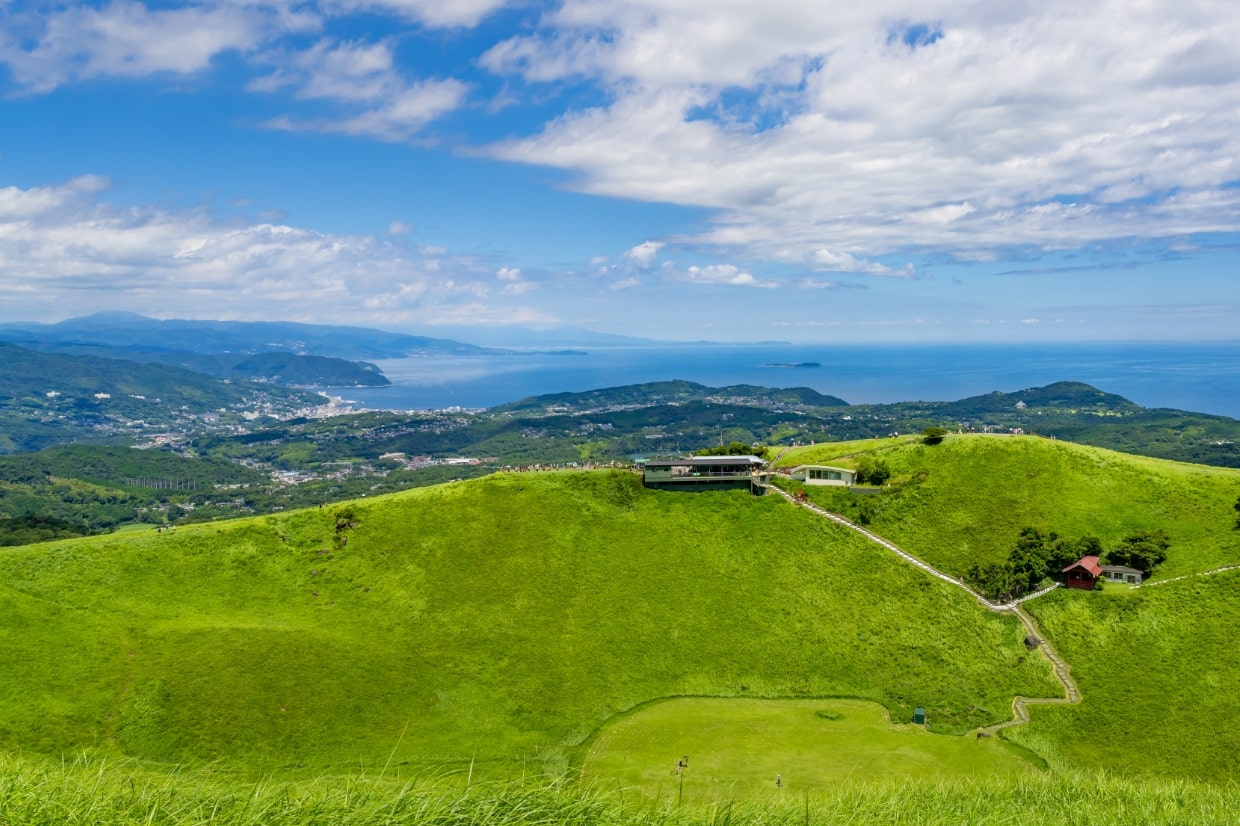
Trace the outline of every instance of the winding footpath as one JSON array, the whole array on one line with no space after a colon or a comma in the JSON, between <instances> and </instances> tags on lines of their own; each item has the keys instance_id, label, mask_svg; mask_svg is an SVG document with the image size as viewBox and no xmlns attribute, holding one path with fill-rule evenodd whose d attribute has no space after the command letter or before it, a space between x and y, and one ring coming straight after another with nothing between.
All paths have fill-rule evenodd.
<instances>
[{"instance_id":1,"label":"winding footpath","mask_svg":"<svg viewBox=\"0 0 1240 826\"><path fill-rule=\"evenodd\" d=\"M1240 565L1236 564L1231 564L1218 567L1205 571L1183 575L1164 580L1134 586L1134 589L1155 587L1178 581L1195 577L1203 577L1227 571L1240 569Z\"/></svg>"},{"instance_id":2,"label":"winding footpath","mask_svg":"<svg viewBox=\"0 0 1240 826\"><path fill-rule=\"evenodd\" d=\"M1083 697L1070 672L1070 668L1041 632L1035 620L1021 608L1021 604L1044 595L1058 588L1057 584L1008 603L996 603L989 600L966 583L937 569L869 530L841 516L808 501L799 501L791 494L776 485L764 484L765 489L777 493L790 502L853 531L892 552L905 561L929 574L969 593L980 605L993 612L1014 614L1023 625L1029 636L1037 640L1037 647L1050 663L1056 678L1064 688L1064 696L1055 698L1031 698L1015 696L1012 703L1013 719L980 729L987 734L1029 722L1028 705L1079 704ZM1240 566L1230 566L1206 573L1212 573Z\"/></svg>"}]
</instances>

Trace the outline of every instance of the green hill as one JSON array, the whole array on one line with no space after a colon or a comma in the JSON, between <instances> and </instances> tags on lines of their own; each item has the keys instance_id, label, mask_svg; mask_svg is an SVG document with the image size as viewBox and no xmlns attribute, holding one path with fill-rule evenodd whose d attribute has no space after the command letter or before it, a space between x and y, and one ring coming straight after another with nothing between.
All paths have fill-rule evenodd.
<instances>
[{"instance_id":1,"label":"green hill","mask_svg":"<svg viewBox=\"0 0 1240 826\"><path fill-rule=\"evenodd\" d=\"M934 730L949 735L1008 718L1012 696L1055 697L1062 691L1013 618L985 612L966 593L907 565L876 545L774 495L646 491L629 472L504 475L274 516L0 550L0 748L26 757L0 764L0 821L12 791L37 783L68 805L89 776L103 813L146 811L121 781L104 772L40 768L39 756L79 753L135 759L151 801L190 806L181 823L249 794L262 816L248 822L296 822L318 812L378 823L387 811L502 822L523 804L550 819L578 811L582 822L622 822L636 811L653 822L678 822L668 810L607 798L483 785L473 798L400 784L447 772L450 783L556 776L585 764L587 753L624 761L621 742L602 743L617 721L634 721L662 698L849 698L880 703L896 723L925 706ZM1033 706L1031 723L1005 732L1049 767L960 782L825 786L793 807L755 776L750 807L726 811L735 822L888 822L915 806L921 822L1229 822L1236 795L1224 785L1240 770L1240 719L1233 689L1240 681L1238 571L1198 575L1240 557L1234 510L1240 473L1135 457L1035 438L950 436L937 447L906 438L820 446L787 453L782 463L885 461L893 487L870 495L811 488L811 495L832 508L862 510L872 529L945 568L1006 553L1021 526L1096 535L1109 544L1134 529L1163 525L1173 537L1168 562L1143 588L1053 593L1025 605L1071 668L1084 699L1079 706ZM675 718L647 731L625 728L658 761L678 741ZM321 778L284 796L227 777ZM339 798L330 778L361 773L368 778L361 797ZM166 780L159 768L211 766L216 779ZM758 773L780 766L761 728ZM686 822L714 817L720 809L685 809ZM618 776L645 770L625 763Z\"/></svg>"},{"instance_id":2,"label":"green hill","mask_svg":"<svg viewBox=\"0 0 1240 826\"><path fill-rule=\"evenodd\" d=\"M764 697L852 696L881 702L895 719L907 720L914 706L928 707L939 730L956 731L1007 718L1011 695L1054 696L1059 690L1042 659L1027 656L1016 621L982 611L966 594L904 565L852 534L776 499L733 492L687 495L644 490L634 474L617 472L500 476L275 517L70 541L0 552L0 746L50 754L102 743L117 754L176 763L210 761L248 771L349 772L386 763L407 774L473 762L481 776L562 770L593 731L614 715L651 699L681 695Z\"/></svg>"},{"instance_id":3,"label":"green hill","mask_svg":"<svg viewBox=\"0 0 1240 826\"><path fill-rule=\"evenodd\" d=\"M778 463L784 467L817 462L855 467L866 458L883 461L891 471L890 487L866 498L839 489L809 488L811 496L828 508L863 521L884 536L946 571L962 576L973 563L999 562L1005 557L1026 525L1067 537L1096 536L1109 548L1134 531L1165 529L1173 539L1167 562L1158 571L1162 578L1240 561L1240 535L1232 531L1236 514L1232 507L1240 493L1240 471L1170 462L1033 437L950 435L941 445L923 445L918 437L826 444L786 451Z\"/></svg>"},{"instance_id":4,"label":"green hill","mask_svg":"<svg viewBox=\"0 0 1240 826\"><path fill-rule=\"evenodd\" d=\"M1240 637L1240 569L1206 576L1194 576L1160 586L1096 593L1056 593L1027 605L1072 667L1085 699L1079 708L1035 708L1031 725L1013 732L1012 737L1064 765L1103 766L1121 775L1190 777L1233 783L1240 775L1240 710L1235 690L1240 681L1240 655L1235 641Z\"/></svg>"},{"instance_id":5,"label":"green hill","mask_svg":"<svg viewBox=\"0 0 1240 826\"><path fill-rule=\"evenodd\" d=\"M1140 590L1115 585L1101 592L1059 592L1026 604L1070 665L1085 699L1079 707L1035 708L1031 726L1012 730L1010 736L1060 765L1111 768L1125 774L1186 776L1216 780L1234 778L1240 769L1240 711L1232 688L1240 682L1240 660L1234 640L1240 635L1240 571L1199 576L1219 566L1240 563L1240 538L1234 506L1240 496L1240 471L1174 463L1030 437L950 436L938 446L922 445L918 439L884 440L819 446L791 451L780 460L783 465L815 461L854 466L866 459L885 461L892 472L891 488L870 496L810 487L809 496L829 508L852 515L912 553L959 575L974 561L999 562L1014 545L1021 528L1028 525L1070 537L1095 535L1110 549L1127 533L1164 528L1172 538L1166 562Z\"/></svg>"}]
</instances>

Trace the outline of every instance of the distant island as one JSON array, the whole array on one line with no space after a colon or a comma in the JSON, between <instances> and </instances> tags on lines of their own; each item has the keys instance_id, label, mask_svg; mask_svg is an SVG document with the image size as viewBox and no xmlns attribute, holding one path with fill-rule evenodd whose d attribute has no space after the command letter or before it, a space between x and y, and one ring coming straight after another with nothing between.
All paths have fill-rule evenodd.
<instances>
[{"instance_id":1,"label":"distant island","mask_svg":"<svg viewBox=\"0 0 1240 826\"><path fill-rule=\"evenodd\" d=\"M798 363L766 363L762 365L763 367L780 368L820 368L821 364L818 362L802 362Z\"/></svg>"}]
</instances>

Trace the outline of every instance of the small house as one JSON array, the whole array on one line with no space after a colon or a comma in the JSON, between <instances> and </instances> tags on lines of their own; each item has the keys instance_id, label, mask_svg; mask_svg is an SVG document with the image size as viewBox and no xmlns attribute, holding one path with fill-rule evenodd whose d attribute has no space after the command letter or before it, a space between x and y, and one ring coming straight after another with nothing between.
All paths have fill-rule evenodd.
<instances>
[{"instance_id":1,"label":"small house","mask_svg":"<svg viewBox=\"0 0 1240 826\"><path fill-rule=\"evenodd\" d=\"M824 465L803 465L793 468L790 474L792 478L803 482L807 485L836 486L851 486L855 484L856 478L856 471L851 469Z\"/></svg>"},{"instance_id":2,"label":"small house","mask_svg":"<svg viewBox=\"0 0 1240 826\"><path fill-rule=\"evenodd\" d=\"M1126 566L1116 565L1101 565L1102 573L1105 579L1110 582L1125 583L1133 585L1140 585L1144 574L1141 570Z\"/></svg>"},{"instance_id":3,"label":"small house","mask_svg":"<svg viewBox=\"0 0 1240 826\"><path fill-rule=\"evenodd\" d=\"M1095 555L1087 555L1063 569L1065 577L1065 584L1069 588L1092 590L1103 573L1102 567L1099 562L1099 557Z\"/></svg>"}]
</instances>

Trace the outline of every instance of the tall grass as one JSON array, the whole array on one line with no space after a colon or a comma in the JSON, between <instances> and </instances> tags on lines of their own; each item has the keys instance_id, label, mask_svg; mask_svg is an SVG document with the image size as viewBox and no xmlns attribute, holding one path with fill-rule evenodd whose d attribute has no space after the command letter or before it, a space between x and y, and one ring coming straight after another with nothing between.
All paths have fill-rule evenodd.
<instances>
[{"instance_id":1,"label":"tall grass","mask_svg":"<svg viewBox=\"0 0 1240 826\"><path fill-rule=\"evenodd\" d=\"M515 826L638 824L642 826L743 826L867 824L1011 824L1125 826L1132 824L1233 824L1240 807L1240 789L1171 780L1137 782L1101 773L1058 777L1038 776L987 782L911 782L851 786L807 796L790 789L773 790L769 800L680 807L651 803L621 789L582 789L572 784L504 782L465 786L438 779L398 784L365 779L237 783L204 770L149 773L133 766L84 759L61 765L0 756L0 822L8 826L206 826L213 823L234 826L362 826L400 824Z\"/></svg>"}]
</instances>

